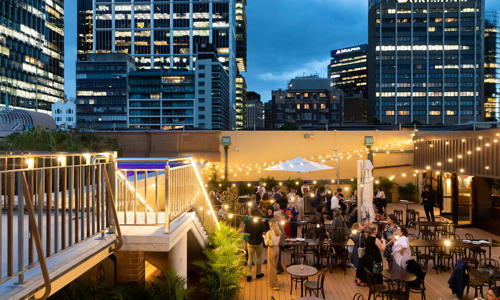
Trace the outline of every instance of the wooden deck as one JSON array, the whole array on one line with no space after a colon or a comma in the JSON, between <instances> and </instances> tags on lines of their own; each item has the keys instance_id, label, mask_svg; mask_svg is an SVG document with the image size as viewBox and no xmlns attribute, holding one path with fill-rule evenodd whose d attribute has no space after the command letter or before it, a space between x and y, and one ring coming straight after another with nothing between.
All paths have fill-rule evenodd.
<instances>
[{"instance_id":1,"label":"wooden deck","mask_svg":"<svg viewBox=\"0 0 500 300\"><path fill-rule=\"evenodd\" d=\"M271 290L267 282L267 265L263 265L264 277L257 280L255 278L255 266L253 270L252 282L241 281L242 290L237 299L246 300L268 300L272 297L277 300L288 300L300 298L300 285L296 290L292 288L292 294L290 294L290 276L285 272L278 276L280 291ZM333 273L328 273L325 282L325 291L327 300L350 300L356 292L362 293L367 300L368 292L368 287L358 287L354 282L355 272L352 268L348 268L345 274L340 268L333 270ZM452 295L448 285L448 280L452 271L438 273L430 267L428 268L425 283L427 289L426 298L430 300L436 300L440 299L445 300L458 299ZM459 228L456 233L463 237L467 233L472 233L475 238L485 238L500 239L500 237L475 228ZM492 248L492 258L498 259L500 255L500 248ZM410 300L420 299L420 295L411 294ZM398 205L391 205L389 210L398 209L403 209ZM474 293L472 289L468 297L462 299L473 299ZM282 259L284 264L289 263L289 257L287 256ZM487 290L486 287L483 291L486 297ZM312 280L317 280L317 276L313 276Z\"/></svg>"}]
</instances>

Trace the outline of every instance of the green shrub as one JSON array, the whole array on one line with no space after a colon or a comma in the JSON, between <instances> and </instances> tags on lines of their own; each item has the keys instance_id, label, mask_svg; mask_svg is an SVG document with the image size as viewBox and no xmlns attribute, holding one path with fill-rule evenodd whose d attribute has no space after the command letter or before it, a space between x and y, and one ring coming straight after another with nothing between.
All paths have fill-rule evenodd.
<instances>
[{"instance_id":1,"label":"green shrub","mask_svg":"<svg viewBox=\"0 0 500 300\"><path fill-rule=\"evenodd\" d=\"M186 289L186 279L183 278L177 275L175 271L171 269L166 270L162 270L162 274L160 276L156 277L154 281L148 285L147 289L148 295L148 299L159 300L167 299L176 300L188 300L192 292L191 288Z\"/></svg>"},{"instance_id":2,"label":"green shrub","mask_svg":"<svg viewBox=\"0 0 500 300\"><path fill-rule=\"evenodd\" d=\"M414 201L415 199L416 194L417 190L415 185L412 183L407 183L407 184L403 186L403 185L398 186L398 189L400 200L407 200Z\"/></svg>"},{"instance_id":3,"label":"green shrub","mask_svg":"<svg viewBox=\"0 0 500 300\"><path fill-rule=\"evenodd\" d=\"M237 295L241 288L239 284L240 280L246 275L245 268L245 256L242 250L243 244L243 234L236 229L229 226L222 222L220 224L220 230L216 231L209 236L209 246L204 251L207 260L194 263L201 268L201 281L200 279L201 290L207 298L207 300L232 300Z\"/></svg>"},{"instance_id":4,"label":"green shrub","mask_svg":"<svg viewBox=\"0 0 500 300\"><path fill-rule=\"evenodd\" d=\"M273 177L269 176L265 178L260 178L259 181L266 184L266 190L270 190L269 191L274 187L278 186L278 181Z\"/></svg>"}]
</instances>

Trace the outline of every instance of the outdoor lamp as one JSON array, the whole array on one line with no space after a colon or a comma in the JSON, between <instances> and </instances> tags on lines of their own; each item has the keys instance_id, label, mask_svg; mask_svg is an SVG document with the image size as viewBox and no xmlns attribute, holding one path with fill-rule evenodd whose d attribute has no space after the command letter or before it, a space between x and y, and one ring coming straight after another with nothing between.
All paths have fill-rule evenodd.
<instances>
[{"instance_id":1,"label":"outdoor lamp","mask_svg":"<svg viewBox=\"0 0 500 300\"><path fill-rule=\"evenodd\" d=\"M246 204L250 207L253 205L251 204L253 203L249 202Z\"/></svg>"},{"instance_id":2,"label":"outdoor lamp","mask_svg":"<svg viewBox=\"0 0 500 300\"><path fill-rule=\"evenodd\" d=\"M444 245L448 247L451 246L451 241L449 240L445 240L444 243Z\"/></svg>"},{"instance_id":3,"label":"outdoor lamp","mask_svg":"<svg viewBox=\"0 0 500 300\"><path fill-rule=\"evenodd\" d=\"M253 218L253 222L256 223L258 222L258 218L254 217L256 218Z\"/></svg>"},{"instance_id":4,"label":"outdoor lamp","mask_svg":"<svg viewBox=\"0 0 500 300\"><path fill-rule=\"evenodd\" d=\"M58 160L58 162L62 167L66 166L66 157L64 156L59 156L57 160Z\"/></svg>"},{"instance_id":5,"label":"outdoor lamp","mask_svg":"<svg viewBox=\"0 0 500 300\"><path fill-rule=\"evenodd\" d=\"M364 145L367 146L373 146L374 144L374 140L373 136L365 136L364 139Z\"/></svg>"},{"instance_id":6,"label":"outdoor lamp","mask_svg":"<svg viewBox=\"0 0 500 300\"><path fill-rule=\"evenodd\" d=\"M232 219L233 218L233 214L229 214L228 217L230 219Z\"/></svg>"},{"instance_id":7,"label":"outdoor lamp","mask_svg":"<svg viewBox=\"0 0 500 300\"><path fill-rule=\"evenodd\" d=\"M285 226L283 225L285 225L285 221L281 221L281 225Z\"/></svg>"},{"instance_id":8,"label":"outdoor lamp","mask_svg":"<svg viewBox=\"0 0 500 300\"><path fill-rule=\"evenodd\" d=\"M26 160L27 168L29 169L33 169L34 167L34 159L32 158L30 158Z\"/></svg>"},{"instance_id":9,"label":"outdoor lamp","mask_svg":"<svg viewBox=\"0 0 500 300\"><path fill-rule=\"evenodd\" d=\"M224 205L224 209L226 210L230 207L227 205L228 204Z\"/></svg>"},{"instance_id":10,"label":"outdoor lamp","mask_svg":"<svg viewBox=\"0 0 500 300\"><path fill-rule=\"evenodd\" d=\"M318 225L315 227L320 228L320 224L316 224Z\"/></svg>"},{"instance_id":11,"label":"outdoor lamp","mask_svg":"<svg viewBox=\"0 0 500 300\"><path fill-rule=\"evenodd\" d=\"M355 229L352 230L352 235L355 235L359 232Z\"/></svg>"}]
</instances>

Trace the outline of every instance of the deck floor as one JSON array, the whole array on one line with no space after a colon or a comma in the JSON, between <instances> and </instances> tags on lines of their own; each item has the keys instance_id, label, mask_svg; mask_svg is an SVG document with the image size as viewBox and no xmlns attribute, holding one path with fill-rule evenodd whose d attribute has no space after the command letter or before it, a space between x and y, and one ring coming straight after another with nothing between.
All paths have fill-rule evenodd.
<instances>
[{"instance_id":1,"label":"deck floor","mask_svg":"<svg viewBox=\"0 0 500 300\"><path fill-rule=\"evenodd\" d=\"M268 300L272 297L277 300L288 300L300 298L300 285L290 293L290 276L285 272L278 276L280 290L276 291L271 289L267 281L267 265L263 265L264 277L257 280L255 278L255 266L253 269L253 278L251 282L244 280L241 281L242 290L236 299L245 300ZM325 292L327 300L349 300L353 298L353 295L359 292L367 299L368 291L368 287L359 287L354 283L355 273L354 269L348 268L345 274L340 268L336 268L332 273L328 273L325 282ZM426 298L430 300L443 300L458 299L452 295L447 283L452 271L437 273L432 267L431 262L425 280L425 284L427 289ZM459 228L456 233L464 238L465 233L472 233L475 238L485 238L500 239L500 237L476 228ZM500 255L500 248L492 248L492 258L498 259ZM389 206L389 211L396 209L405 209L398 204L393 204ZM409 297L412 300L420 299L420 295L413 294ZM474 293L472 289L468 297L462 299L473 299ZM289 256L284 257L282 263L286 265L289 261ZM421 205L410 208L420 209ZM485 287L483 291L486 297L487 290ZM317 276L313 276L312 280L316 280Z\"/></svg>"}]
</instances>

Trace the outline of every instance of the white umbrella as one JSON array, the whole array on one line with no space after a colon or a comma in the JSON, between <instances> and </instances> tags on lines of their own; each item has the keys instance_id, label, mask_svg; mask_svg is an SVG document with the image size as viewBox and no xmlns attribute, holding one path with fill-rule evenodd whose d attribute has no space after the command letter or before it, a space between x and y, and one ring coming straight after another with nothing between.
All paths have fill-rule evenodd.
<instances>
[{"instance_id":1,"label":"white umbrella","mask_svg":"<svg viewBox=\"0 0 500 300\"><path fill-rule=\"evenodd\" d=\"M292 172L305 173L317 171L328 170L335 168L319 163L311 162L297 156L296 158L279 164L277 165L266 168L265 171L283 171Z\"/></svg>"},{"instance_id":2,"label":"white umbrella","mask_svg":"<svg viewBox=\"0 0 500 300\"><path fill-rule=\"evenodd\" d=\"M375 218L375 212L373 206L373 173L372 175L373 166L370 160L366 160L363 165L362 194L362 202L363 200L362 209L362 218L369 217L372 222Z\"/></svg>"}]
</instances>

